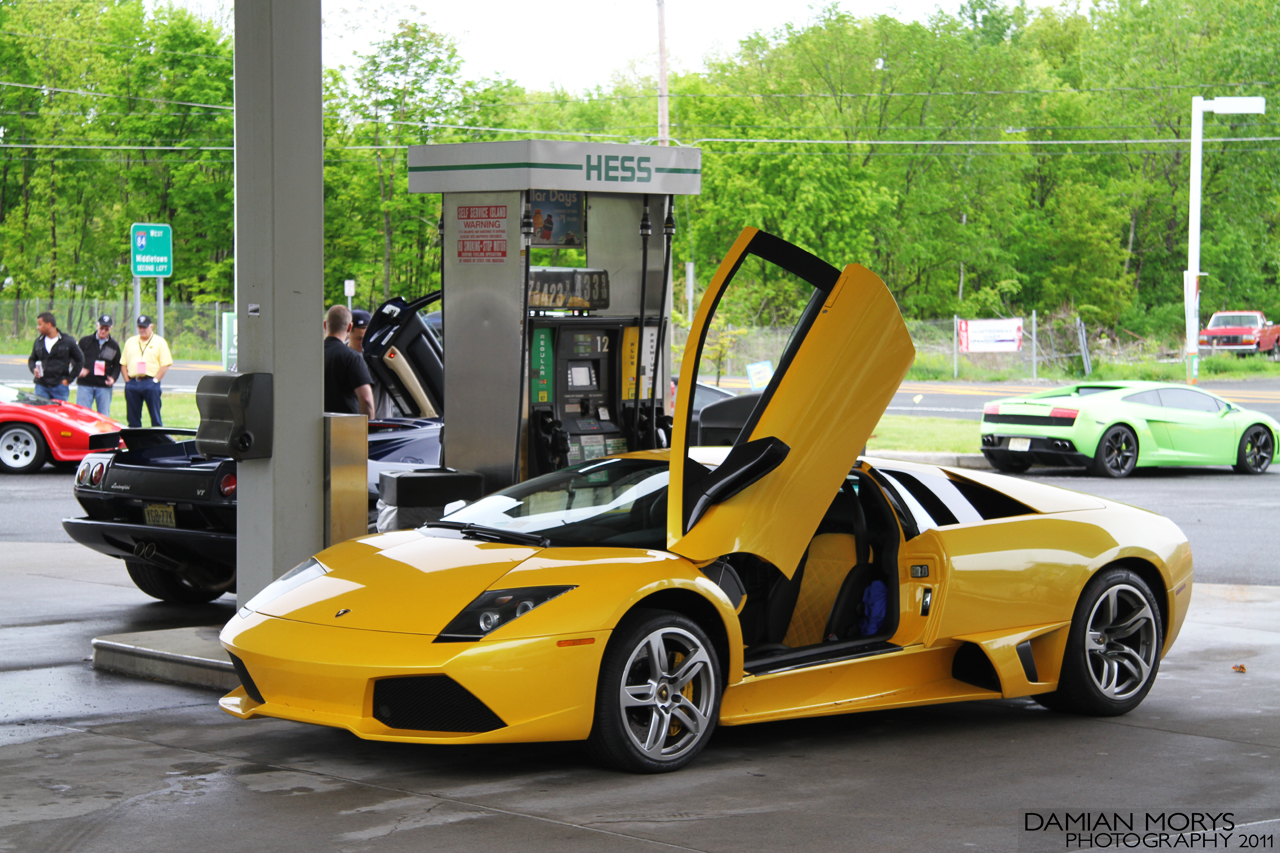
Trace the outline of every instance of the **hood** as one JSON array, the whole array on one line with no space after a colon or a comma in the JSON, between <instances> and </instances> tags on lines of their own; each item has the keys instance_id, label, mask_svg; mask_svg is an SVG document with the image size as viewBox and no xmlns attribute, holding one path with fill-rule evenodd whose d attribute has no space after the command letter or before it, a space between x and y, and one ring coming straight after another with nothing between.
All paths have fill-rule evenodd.
<instances>
[{"instance_id":1,"label":"hood","mask_svg":"<svg viewBox=\"0 0 1280 853\"><path fill-rule=\"evenodd\" d=\"M808 301L772 376L721 464L711 471L691 457L689 442L694 395L678 397L674 420L667 527L668 550L699 563L733 552L751 552L791 576L828 507L893 397L914 358L915 348L893 297L879 277L856 263L839 270L801 248L754 228L745 229L724 259L704 296L692 324L681 369L680 388L695 388L700 369L722 343L724 323L762 298L754 293L762 281L808 294Z\"/></svg>"},{"instance_id":2,"label":"hood","mask_svg":"<svg viewBox=\"0 0 1280 853\"><path fill-rule=\"evenodd\" d=\"M443 531L422 532L415 530L349 540L322 551L315 559L330 571L273 599L257 609L262 614L295 621L357 629L410 634L436 635L469 603L510 570L542 549L458 538ZM341 609L349 612L336 616Z\"/></svg>"},{"instance_id":3,"label":"hood","mask_svg":"<svg viewBox=\"0 0 1280 853\"><path fill-rule=\"evenodd\" d=\"M88 432L107 432L121 429L122 425L112 419L87 408L62 402L51 407L47 407L44 411L55 414L62 419L73 423Z\"/></svg>"}]
</instances>

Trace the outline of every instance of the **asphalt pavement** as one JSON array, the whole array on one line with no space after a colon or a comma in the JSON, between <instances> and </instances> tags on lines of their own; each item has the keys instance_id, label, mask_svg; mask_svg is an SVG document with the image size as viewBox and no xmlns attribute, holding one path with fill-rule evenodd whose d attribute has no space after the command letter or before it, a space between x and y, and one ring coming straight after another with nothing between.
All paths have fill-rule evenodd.
<instances>
[{"instance_id":1,"label":"asphalt pavement","mask_svg":"<svg viewBox=\"0 0 1280 853\"><path fill-rule=\"evenodd\" d=\"M222 371L220 362L176 360L167 373L162 383L164 390L170 392L194 392L200 378L207 373ZM25 356L0 354L0 383L15 383L31 385L32 380ZM74 390L72 396L74 402Z\"/></svg>"},{"instance_id":2,"label":"asphalt pavement","mask_svg":"<svg viewBox=\"0 0 1280 853\"><path fill-rule=\"evenodd\" d=\"M924 382L903 382L886 412L892 415L909 415L980 420L985 401L1039 392L1061 383L1008 382L1004 383ZM1280 420L1280 379L1259 379L1243 381L1204 381L1198 386L1249 409L1260 411Z\"/></svg>"}]
</instances>

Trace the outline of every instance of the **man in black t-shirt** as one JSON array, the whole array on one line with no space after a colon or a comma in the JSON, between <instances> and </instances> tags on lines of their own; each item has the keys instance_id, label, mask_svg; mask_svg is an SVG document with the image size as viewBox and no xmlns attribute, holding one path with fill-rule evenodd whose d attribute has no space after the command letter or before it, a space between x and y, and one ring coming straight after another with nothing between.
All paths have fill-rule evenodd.
<instances>
[{"instance_id":1,"label":"man in black t-shirt","mask_svg":"<svg viewBox=\"0 0 1280 853\"><path fill-rule=\"evenodd\" d=\"M330 307L325 322L326 337L324 343L324 411L336 413L363 414L370 418L374 417L374 404L369 373L361 355L348 347L346 342L352 328L351 311L341 304Z\"/></svg>"}]
</instances>

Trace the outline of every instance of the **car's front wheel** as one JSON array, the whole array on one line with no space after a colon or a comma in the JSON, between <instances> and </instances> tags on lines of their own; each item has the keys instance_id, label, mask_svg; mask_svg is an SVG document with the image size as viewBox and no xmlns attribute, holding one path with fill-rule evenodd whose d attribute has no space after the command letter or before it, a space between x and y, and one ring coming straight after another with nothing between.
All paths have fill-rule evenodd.
<instances>
[{"instance_id":1,"label":"car's front wheel","mask_svg":"<svg viewBox=\"0 0 1280 853\"><path fill-rule=\"evenodd\" d=\"M218 598L231 588L233 584L216 586L212 588L191 584L175 573L162 568L138 561L126 560L126 567L130 578L141 591L154 598L171 603L188 604L206 603Z\"/></svg>"},{"instance_id":2,"label":"car's front wheel","mask_svg":"<svg viewBox=\"0 0 1280 853\"><path fill-rule=\"evenodd\" d=\"M47 452L44 440L38 429L27 424L17 423L10 423L0 426L0 469L7 473L23 474L38 471L45 463Z\"/></svg>"},{"instance_id":3,"label":"car's front wheel","mask_svg":"<svg viewBox=\"0 0 1280 853\"><path fill-rule=\"evenodd\" d=\"M1095 474L1115 478L1128 477L1135 469L1138 456L1138 444L1136 435L1127 426L1117 425L1109 428L1100 439L1095 454L1092 467Z\"/></svg>"},{"instance_id":4,"label":"car's front wheel","mask_svg":"<svg viewBox=\"0 0 1280 853\"><path fill-rule=\"evenodd\" d=\"M716 725L723 685L717 653L705 632L691 619L670 611L641 610L631 613L614 632L603 658L597 691L595 717L587 748L600 761L632 772L655 773L676 770L691 762L704 748Z\"/></svg>"},{"instance_id":5,"label":"car's front wheel","mask_svg":"<svg viewBox=\"0 0 1280 853\"><path fill-rule=\"evenodd\" d=\"M1160 611L1154 595L1144 580L1132 571L1118 567L1101 571L1085 587L1076 608L1069 634L1058 687L1055 692L1035 697L1041 704L1053 709L1098 716L1113 716L1127 713L1140 704L1148 693L1158 673L1163 636Z\"/></svg>"},{"instance_id":6,"label":"car's front wheel","mask_svg":"<svg viewBox=\"0 0 1280 853\"><path fill-rule=\"evenodd\" d=\"M1233 467L1238 473L1253 474L1264 474L1273 460L1275 449L1275 440L1270 430L1262 424L1255 424L1245 429L1238 446L1237 460Z\"/></svg>"}]
</instances>

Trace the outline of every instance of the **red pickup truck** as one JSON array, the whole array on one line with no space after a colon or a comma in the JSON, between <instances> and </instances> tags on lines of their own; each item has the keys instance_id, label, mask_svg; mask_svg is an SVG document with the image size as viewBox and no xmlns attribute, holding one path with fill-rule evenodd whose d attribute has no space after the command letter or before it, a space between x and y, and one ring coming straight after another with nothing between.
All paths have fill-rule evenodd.
<instances>
[{"instance_id":1,"label":"red pickup truck","mask_svg":"<svg viewBox=\"0 0 1280 853\"><path fill-rule=\"evenodd\" d=\"M1222 311L1213 314L1206 328L1199 333L1199 348L1202 355L1209 355L1219 352L1231 352L1242 356L1257 353L1267 353L1275 360L1280 361L1280 326L1272 323L1266 319L1261 311Z\"/></svg>"}]
</instances>

